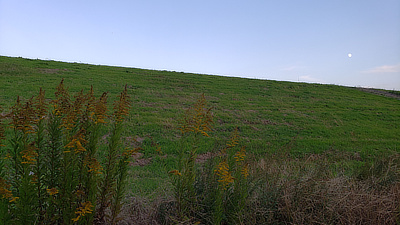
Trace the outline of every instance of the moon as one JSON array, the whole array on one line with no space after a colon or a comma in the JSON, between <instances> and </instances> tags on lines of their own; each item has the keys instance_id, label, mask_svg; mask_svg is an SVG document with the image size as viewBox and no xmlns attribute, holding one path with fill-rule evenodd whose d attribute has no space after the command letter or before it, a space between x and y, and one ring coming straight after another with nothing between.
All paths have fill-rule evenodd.
<instances>
[{"instance_id":1,"label":"moon","mask_svg":"<svg viewBox=\"0 0 400 225\"><path fill-rule=\"evenodd\" d=\"M351 58L352 56L351 52L350 54L349 52L348 57Z\"/></svg>"}]
</instances>

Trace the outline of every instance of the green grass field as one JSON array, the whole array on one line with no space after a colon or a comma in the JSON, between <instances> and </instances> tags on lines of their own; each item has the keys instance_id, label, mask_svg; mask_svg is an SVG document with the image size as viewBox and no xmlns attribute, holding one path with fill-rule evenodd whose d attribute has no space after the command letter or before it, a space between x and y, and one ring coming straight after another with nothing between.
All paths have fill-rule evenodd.
<instances>
[{"instance_id":1,"label":"green grass field","mask_svg":"<svg viewBox=\"0 0 400 225\"><path fill-rule=\"evenodd\" d=\"M237 126L249 149L255 154L278 151L290 144L290 152L294 154L319 153L332 149L342 152L358 152L363 157L368 157L377 151L398 150L400 145L400 100L363 92L355 88L340 86L272 81L161 71L70 63L4 57L0 57L0 82L1 86L0 105L7 109L15 102L17 95L27 98L37 94L40 87L44 88L49 99L54 97L55 87L63 77L72 94L82 89L87 91L92 84L98 97L103 92L109 92L111 99L127 84L133 101L129 126L129 136L143 138L150 135L161 144L166 153L173 154L175 137L178 133L176 129L177 122L184 111L201 93L205 93L215 117L215 129L213 141L217 143L226 137ZM209 146L218 145L210 142Z\"/></svg>"},{"instance_id":2,"label":"green grass field","mask_svg":"<svg viewBox=\"0 0 400 225\"><path fill-rule=\"evenodd\" d=\"M72 94L81 90L88 91L92 84L97 97L104 92L109 92L109 102L113 101L126 84L133 104L127 124L126 143L136 139L143 149L143 154L131 171L132 179L130 187L132 193L151 198L156 195L155 190L170 191L166 171L175 166L179 135L177 125L185 110L203 93L213 109L214 121L214 131L210 133L211 137L201 141L198 153L216 152L224 146L231 132L237 127L240 133L242 145L246 145L248 154L257 159L271 155L286 154L291 158L306 158L312 155L327 155L332 165L346 165L350 167L359 166L361 162L373 161L377 155L398 153L400 149L400 100L371 93L367 93L355 88L340 86L238 78L164 71L94 65L14 58L0 56L0 104L6 113L19 95L25 100L38 93L40 86L44 89L48 98L54 98L55 88L62 78ZM152 142L157 142L168 156L164 159L158 157ZM399 94L395 91L387 91L393 94Z\"/></svg>"}]
</instances>

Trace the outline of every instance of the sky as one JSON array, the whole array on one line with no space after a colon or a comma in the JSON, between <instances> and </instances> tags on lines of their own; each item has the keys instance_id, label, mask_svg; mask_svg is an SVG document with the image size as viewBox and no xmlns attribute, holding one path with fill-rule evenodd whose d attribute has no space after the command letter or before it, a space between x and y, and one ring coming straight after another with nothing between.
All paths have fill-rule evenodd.
<instances>
[{"instance_id":1,"label":"sky","mask_svg":"<svg viewBox=\"0 0 400 225\"><path fill-rule=\"evenodd\" d=\"M400 91L400 0L333 0L329 1L313 0L228 0L110 0L106 1L78 0L59 1L55 0L0 0L0 55L7 56L106 65L206 74L274 80L331 84L359 87L369 87Z\"/></svg>"}]
</instances>

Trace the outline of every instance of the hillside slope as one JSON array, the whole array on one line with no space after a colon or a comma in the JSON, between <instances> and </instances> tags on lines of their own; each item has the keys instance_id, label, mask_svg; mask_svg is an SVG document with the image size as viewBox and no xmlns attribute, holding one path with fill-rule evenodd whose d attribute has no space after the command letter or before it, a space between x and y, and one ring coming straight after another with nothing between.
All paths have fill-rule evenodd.
<instances>
[{"instance_id":1,"label":"hillside slope","mask_svg":"<svg viewBox=\"0 0 400 225\"><path fill-rule=\"evenodd\" d=\"M400 100L365 92L354 88L331 85L312 84L238 78L130 68L116 67L14 58L0 56L0 104L7 112L18 94L26 99L38 93L40 87L45 88L47 97L52 99L55 88L63 77L71 92L76 92L82 89L88 91L92 84L98 97L104 91L109 92L111 102L127 83L133 103L128 126L129 130L127 135L135 138L151 136L162 145L165 153L175 153L175 141L178 134L177 122L184 111L201 93L205 93L206 97L213 108L215 119L213 138L203 145L208 147L199 151L205 151L222 146L226 138L236 126L244 138L243 142L252 153L259 154L284 150L296 155L307 153L320 153L328 150L338 152L357 152L363 157L367 157L377 151L398 151L400 144Z\"/></svg>"}]
</instances>

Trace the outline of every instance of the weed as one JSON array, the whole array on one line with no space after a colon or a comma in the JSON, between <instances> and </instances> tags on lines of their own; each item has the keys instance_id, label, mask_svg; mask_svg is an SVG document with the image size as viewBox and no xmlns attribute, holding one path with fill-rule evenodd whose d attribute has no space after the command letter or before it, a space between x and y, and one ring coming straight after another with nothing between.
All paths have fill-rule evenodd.
<instances>
[{"instance_id":1,"label":"weed","mask_svg":"<svg viewBox=\"0 0 400 225\"><path fill-rule=\"evenodd\" d=\"M54 100L50 102L46 100L44 91L40 89L39 94L24 102L18 97L16 103L11 109L10 113L0 118L0 146L1 150L0 189L1 198L0 206L1 214L0 221L4 224L14 223L19 224L28 224L34 221L41 224L88 224L108 222L114 224L118 222L125 191L128 165L130 157L137 152L138 148L124 150L121 141L124 121L129 111L129 98L126 87L114 104L114 112L110 118L107 114L107 94L105 93L99 98L94 97L93 88L85 95L82 90L72 99L62 80L57 87ZM112 130L105 161L100 160L99 141L105 124L111 124ZM3 122L9 120L10 137L6 137ZM105 218L107 208L110 212L109 219ZM9 142L8 146L4 143L7 138Z\"/></svg>"},{"instance_id":2,"label":"weed","mask_svg":"<svg viewBox=\"0 0 400 225\"><path fill-rule=\"evenodd\" d=\"M182 136L181 141L181 146L178 157L178 169L171 170L170 173L173 179L178 221L208 221L214 224L219 224L227 222L232 223L237 223L242 220L241 216L245 206L245 201L247 197L247 184L246 180L249 173L248 166L245 162L246 155L246 151L244 146L237 151L234 150L239 142L239 137L237 129L233 132L231 138L224 148L220 150L218 158L212 163L205 164L206 166L203 171L196 163L197 153L199 147L199 141L201 137L210 138L209 133L212 129L213 120L211 108L207 108L204 93L197 101L194 106L189 108L185 113L179 127ZM186 145L185 139L190 139ZM210 204L212 207L206 206Z\"/></svg>"}]
</instances>

